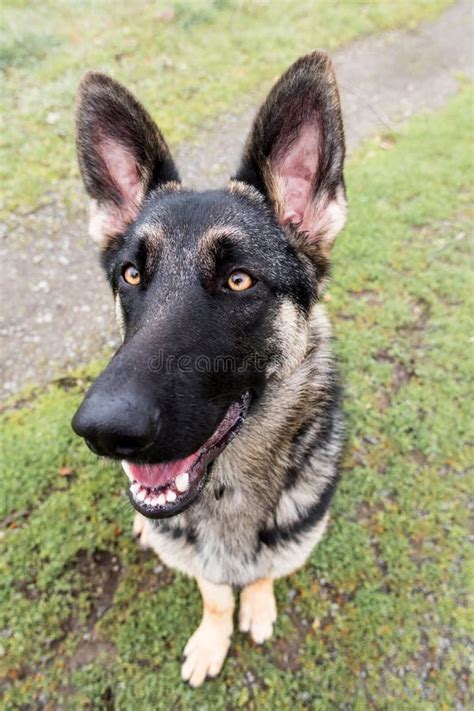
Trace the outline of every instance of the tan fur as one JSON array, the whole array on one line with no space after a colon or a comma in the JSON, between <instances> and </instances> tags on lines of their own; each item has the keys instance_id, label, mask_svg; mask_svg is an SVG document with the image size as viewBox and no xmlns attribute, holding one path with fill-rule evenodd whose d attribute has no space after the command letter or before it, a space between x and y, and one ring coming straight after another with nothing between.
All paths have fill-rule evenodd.
<instances>
[{"instance_id":1,"label":"tan fur","mask_svg":"<svg viewBox=\"0 0 474 711\"><path fill-rule=\"evenodd\" d=\"M275 345L275 351L280 354L280 362L271 364L267 370L267 375L278 374L279 378L289 374L293 371L301 364L307 349L308 331L306 319L300 312L293 302L286 300L282 302L276 322L275 330L277 334L276 338L278 341Z\"/></svg>"},{"instance_id":2,"label":"tan fur","mask_svg":"<svg viewBox=\"0 0 474 711\"><path fill-rule=\"evenodd\" d=\"M277 617L277 611L275 597L273 591L273 580L270 578L263 578L245 587L242 591L240 596L239 627L240 631L245 632L249 632L255 643L261 644L272 636L273 629L273 625Z\"/></svg>"},{"instance_id":3,"label":"tan fur","mask_svg":"<svg viewBox=\"0 0 474 711\"><path fill-rule=\"evenodd\" d=\"M165 234L164 230L161 225L157 224L154 222L149 223L145 222L140 224L136 230L136 234L139 238L143 238L150 242L157 244L161 242L165 239Z\"/></svg>"},{"instance_id":4,"label":"tan fur","mask_svg":"<svg viewBox=\"0 0 474 711\"><path fill-rule=\"evenodd\" d=\"M228 236L234 237L238 239L244 236L241 231L233 225L216 225L207 230L200 239L199 245L199 249L201 253L208 251L213 245L217 241L221 238Z\"/></svg>"},{"instance_id":5,"label":"tan fur","mask_svg":"<svg viewBox=\"0 0 474 711\"><path fill-rule=\"evenodd\" d=\"M303 227L303 231L309 241L320 245L321 252L326 258L330 257L331 249L338 234L344 227L347 217L347 202L343 190L340 185L333 200L324 195L320 196L308 210L305 220L309 229ZM274 193L274 203L278 216L282 219L284 211L283 197L285 180L278 175L272 176L272 182Z\"/></svg>"},{"instance_id":6,"label":"tan fur","mask_svg":"<svg viewBox=\"0 0 474 711\"><path fill-rule=\"evenodd\" d=\"M177 181L169 181L154 189L156 193L157 192L179 192L183 190L183 186L181 182Z\"/></svg>"},{"instance_id":7,"label":"tan fur","mask_svg":"<svg viewBox=\"0 0 474 711\"><path fill-rule=\"evenodd\" d=\"M102 249L108 241L123 233L123 225L131 223L135 218L143 201L144 193L143 188L137 197L137 201L134 209L126 213L117 206L108 204L104 206L100 204L94 199L89 200L89 235ZM181 183L174 181L170 181L161 186L157 189L161 192L179 192L182 188ZM151 228L147 226L142 226L141 230L146 233L147 229L152 229L153 235L160 238L159 230L155 225ZM114 227L114 221L111 217L111 214L116 214L118 226Z\"/></svg>"},{"instance_id":8,"label":"tan fur","mask_svg":"<svg viewBox=\"0 0 474 711\"><path fill-rule=\"evenodd\" d=\"M254 188L246 183L238 180L231 180L228 185L228 189L232 194L239 195L250 200L259 204L264 204L264 199L263 195Z\"/></svg>"},{"instance_id":9,"label":"tan fur","mask_svg":"<svg viewBox=\"0 0 474 711\"><path fill-rule=\"evenodd\" d=\"M144 239L146 246L146 269L152 270L159 259L164 247L165 241L167 237L165 231L161 225L154 222L148 223L142 223L137 231L138 236Z\"/></svg>"},{"instance_id":10,"label":"tan fur","mask_svg":"<svg viewBox=\"0 0 474 711\"><path fill-rule=\"evenodd\" d=\"M106 223L107 217L103 210L100 208L99 204L96 200L92 199L89 202L89 226L88 231L90 236L97 245L102 246L105 240L106 242Z\"/></svg>"},{"instance_id":11,"label":"tan fur","mask_svg":"<svg viewBox=\"0 0 474 711\"><path fill-rule=\"evenodd\" d=\"M117 324L119 328L120 334L123 340L125 333L125 323L124 319L122 306L119 294L117 294L115 298L115 315Z\"/></svg>"},{"instance_id":12,"label":"tan fur","mask_svg":"<svg viewBox=\"0 0 474 711\"><path fill-rule=\"evenodd\" d=\"M140 205L143 199L144 192L142 187L133 205L127 209L123 209L114 204L108 203L103 205L92 198L89 203L89 236L103 249L109 240L112 240L122 234L127 225L131 224L138 214Z\"/></svg>"},{"instance_id":13,"label":"tan fur","mask_svg":"<svg viewBox=\"0 0 474 711\"><path fill-rule=\"evenodd\" d=\"M283 219L284 211L283 192L280 188L278 182L278 177L274 172L270 158L268 158L262 162L262 172L264 180L273 208L278 220L281 224Z\"/></svg>"},{"instance_id":14,"label":"tan fur","mask_svg":"<svg viewBox=\"0 0 474 711\"><path fill-rule=\"evenodd\" d=\"M205 232L200 239L199 244L199 257L202 264L210 270L212 270L214 262L213 250L219 241L227 236L235 238L237 240L242 237L242 233L238 228L233 225L225 225L221 224L212 227Z\"/></svg>"},{"instance_id":15,"label":"tan fur","mask_svg":"<svg viewBox=\"0 0 474 711\"><path fill-rule=\"evenodd\" d=\"M234 601L231 586L223 585L216 585L201 578L197 578L197 583L203 599L203 615L201 623L189 640L184 650L185 660L182 666L181 675L183 680L187 681L193 687L199 687L207 677L214 677L219 673L225 660L230 644L230 640L233 629L233 619Z\"/></svg>"},{"instance_id":16,"label":"tan fur","mask_svg":"<svg viewBox=\"0 0 474 711\"><path fill-rule=\"evenodd\" d=\"M134 516L133 524L132 529L133 536L138 539L140 539L142 534L144 530L147 519L139 513L137 511Z\"/></svg>"},{"instance_id":17,"label":"tan fur","mask_svg":"<svg viewBox=\"0 0 474 711\"><path fill-rule=\"evenodd\" d=\"M329 259L333 244L337 235L344 227L347 217L347 203L343 189L340 185L337 190L335 198L331 200L326 196L322 196L319 201L315 203L307 219L317 228L311 238L320 244L322 254Z\"/></svg>"}]
</instances>

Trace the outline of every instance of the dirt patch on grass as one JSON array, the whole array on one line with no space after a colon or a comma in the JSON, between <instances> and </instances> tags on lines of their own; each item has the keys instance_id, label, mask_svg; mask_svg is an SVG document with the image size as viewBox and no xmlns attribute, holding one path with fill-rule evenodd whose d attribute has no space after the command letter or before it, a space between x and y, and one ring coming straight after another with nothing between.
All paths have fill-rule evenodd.
<instances>
[{"instance_id":1,"label":"dirt patch on grass","mask_svg":"<svg viewBox=\"0 0 474 711\"><path fill-rule=\"evenodd\" d=\"M373 357L377 361L391 364L392 372L389 386L381 388L376 396L381 411L385 411L392 403L394 397L417 376L417 360L422 349L424 336L429 325L430 307L424 299L418 299L411 305L411 311L413 318L408 324L404 324L396 329L402 338L406 349L410 355L403 361L394 355L386 348L380 349ZM424 413L420 411L420 417L424 417Z\"/></svg>"},{"instance_id":2,"label":"dirt patch on grass","mask_svg":"<svg viewBox=\"0 0 474 711\"><path fill-rule=\"evenodd\" d=\"M405 326L400 330L413 334L425 331L430 315L430 306L427 301L421 298L419 298L412 303L411 310L413 318L413 322Z\"/></svg>"},{"instance_id":3,"label":"dirt patch on grass","mask_svg":"<svg viewBox=\"0 0 474 711\"><path fill-rule=\"evenodd\" d=\"M300 670L302 665L302 657L304 654L304 645L307 635L312 632L311 623L308 619L304 618L297 610L286 608L285 612L290 618L293 624L293 630L291 636L280 637L275 640L271 646L268 653L268 657L275 666L283 671L289 670L296 672Z\"/></svg>"},{"instance_id":4,"label":"dirt patch on grass","mask_svg":"<svg viewBox=\"0 0 474 711\"><path fill-rule=\"evenodd\" d=\"M96 633L90 640L85 640L80 643L71 659L69 660L68 667L72 672L87 664L94 662L100 656L105 662L107 657L110 660L114 659L117 654L116 646L108 640L101 639Z\"/></svg>"},{"instance_id":5,"label":"dirt patch on grass","mask_svg":"<svg viewBox=\"0 0 474 711\"><path fill-rule=\"evenodd\" d=\"M386 349L381 349L375 356L375 360L382 362L386 362L392 365L392 375L390 389L392 394L396 394L404 386L408 384L415 375L415 365L413 357L410 359L410 363L408 366L389 354ZM385 399L384 403L384 409L390 405L390 398L386 391L382 394Z\"/></svg>"},{"instance_id":6,"label":"dirt patch on grass","mask_svg":"<svg viewBox=\"0 0 474 711\"><path fill-rule=\"evenodd\" d=\"M31 513L31 510L22 510L13 512L4 518L0 523L0 529L13 528L17 528L21 525L27 521Z\"/></svg>"},{"instance_id":7,"label":"dirt patch on grass","mask_svg":"<svg viewBox=\"0 0 474 711\"><path fill-rule=\"evenodd\" d=\"M394 393L397 393L403 386L407 385L414 376L415 372L414 368L408 368L404 365L400 363L396 363L394 367L392 381L392 389Z\"/></svg>"},{"instance_id":8,"label":"dirt patch on grass","mask_svg":"<svg viewBox=\"0 0 474 711\"><path fill-rule=\"evenodd\" d=\"M119 559L108 551L102 550L96 550L92 553L82 550L78 555L74 564L75 569L80 578L79 590L87 592L90 609L86 625L88 629L92 628L111 606L119 582L121 567Z\"/></svg>"},{"instance_id":9,"label":"dirt patch on grass","mask_svg":"<svg viewBox=\"0 0 474 711\"><path fill-rule=\"evenodd\" d=\"M89 608L86 620L80 618L74 609L62 626L63 636L55 639L51 644L51 649L59 650L64 639L69 636L79 636L81 639L71 659L66 662L71 671L91 662L99 655L114 657L116 653L115 645L109 640L103 638L95 629L96 624L111 607L113 603L115 593L121 577L121 566L118 557L107 551L98 549L92 552L83 550L78 553L70 565L77 577L76 584L71 591L74 596L86 594Z\"/></svg>"},{"instance_id":10,"label":"dirt patch on grass","mask_svg":"<svg viewBox=\"0 0 474 711\"><path fill-rule=\"evenodd\" d=\"M353 298L362 300L368 305L373 307L377 307L383 304L383 296L374 290L368 289L356 290L358 291L350 290L348 292Z\"/></svg>"}]
</instances>

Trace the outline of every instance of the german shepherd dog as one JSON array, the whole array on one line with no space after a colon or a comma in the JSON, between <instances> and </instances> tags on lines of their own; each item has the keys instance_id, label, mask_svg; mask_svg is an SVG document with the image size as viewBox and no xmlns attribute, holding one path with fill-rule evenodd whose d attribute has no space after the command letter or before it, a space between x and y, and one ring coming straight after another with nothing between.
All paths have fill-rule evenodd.
<instances>
[{"instance_id":1,"label":"german shepherd dog","mask_svg":"<svg viewBox=\"0 0 474 711\"><path fill-rule=\"evenodd\" d=\"M136 511L134 530L142 545L152 548L165 564L196 578L203 600L203 619L185 648L181 677L195 687L219 673L228 651L233 625L233 586L241 589L239 624L259 644L270 638L277 614L272 581L301 567L327 528L329 503L335 488L344 436L338 375L331 354L331 330L320 299L326 285L332 244L345 222L346 206L343 167L345 149L339 95L330 60L324 52L318 50L299 59L278 81L257 114L236 173L225 188L200 192L184 188L163 136L145 109L125 88L104 74L87 73L79 88L77 114L77 149L82 178L91 201L90 234L100 243L103 266L112 288L124 342L88 392L71 426L96 454L121 461L129 482L129 498Z\"/></svg>"}]
</instances>

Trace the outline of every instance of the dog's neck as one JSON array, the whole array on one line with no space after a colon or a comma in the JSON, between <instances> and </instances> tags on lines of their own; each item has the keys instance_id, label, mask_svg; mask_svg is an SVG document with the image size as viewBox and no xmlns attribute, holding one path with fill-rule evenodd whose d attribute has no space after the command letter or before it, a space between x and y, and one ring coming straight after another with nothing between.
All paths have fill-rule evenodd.
<instances>
[{"instance_id":1,"label":"dog's neck","mask_svg":"<svg viewBox=\"0 0 474 711\"><path fill-rule=\"evenodd\" d=\"M307 333L304 352L293 368L275 372L269 378L264 393L253 411L248 414L244 427L239 435L220 456L216 464L217 474L223 479L222 484L231 484L234 471L248 471L251 479L252 473L259 472L259 486L265 486L260 477L276 477L286 469L291 453L281 445L283 441L290 445L295 440L307 421L320 409L328 389L334 381L335 368L331 353L331 328L323 305L317 304L313 308L307 322ZM265 432L264 439L260 433Z\"/></svg>"}]
</instances>

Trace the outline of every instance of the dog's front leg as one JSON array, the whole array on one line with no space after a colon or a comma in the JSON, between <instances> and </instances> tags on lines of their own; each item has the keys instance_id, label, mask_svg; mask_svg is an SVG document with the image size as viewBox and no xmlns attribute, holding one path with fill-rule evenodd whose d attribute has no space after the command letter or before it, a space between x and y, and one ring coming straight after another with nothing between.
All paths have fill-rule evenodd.
<instances>
[{"instance_id":1,"label":"dog's front leg","mask_svg":"<svg viewBox=\"0 0 474 711\"><path fill-rule=\"evenodd\" d=\"M132 530L133 535L136 540L141 548L145 550L153 547L150 541L150 521L146 518L136 511L134 518Z\"/></svg>"},{"instance_id":2,"label":"dog's front leg","mask_svg":"<svg viewBox=\"0 0 474 711\"><path fill-rule=\"evenodd\" d=\"M240 597L239 626L240 631L245 632L250 632L251 637L257 644L261 644L272 636L273 629L273 625L277 617L277 612L276 603L273 590L273 580L270 578L263 578L243 588Z\"/></svg>"},{"instance_id":3,"label":"dog's front leg","mask_svg":"<svg viewBox=\"0 0 474 711\"><path fill-rule=\"evenodd\" d=\"M194 687L200 686L206 677L214 677L220 672L228 651L233 627L233 620L234 600L231 586L213 584L201 578L196 578L203 600L203 615L201 623L189 640L184 650L185 659L181 672L182 679Z\"/></svg>"}]
</instances>

